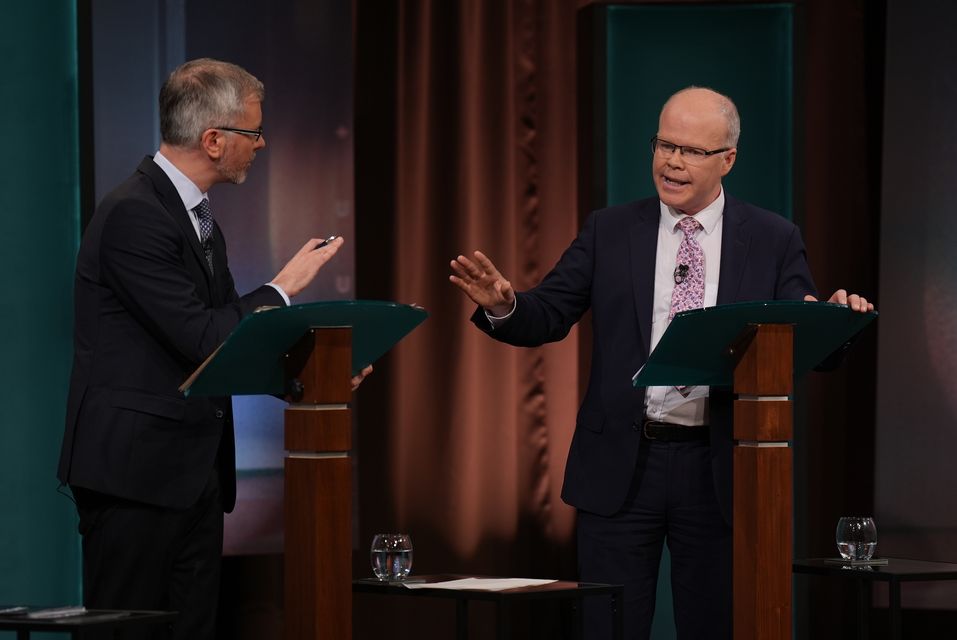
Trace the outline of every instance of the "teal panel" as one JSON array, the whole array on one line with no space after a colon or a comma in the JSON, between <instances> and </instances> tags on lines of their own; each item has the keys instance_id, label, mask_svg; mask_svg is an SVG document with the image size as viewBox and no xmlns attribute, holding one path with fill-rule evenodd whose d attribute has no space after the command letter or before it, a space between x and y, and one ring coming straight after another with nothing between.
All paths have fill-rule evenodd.
<instances>
[{"instance_id":1,"label":"teal panel","mask_svg":"<svg viewBox=\"0 0 957 640\"><path fill-rule=\"evenodd\" d=\"M615 204L656 195L651 176L651 153L649 139L656 133L660 108L671 94L690 85L709 87L731 97L739 109L742 127L735 167L723 182L727 193L792 218L793 204L793 6L781 4L717 5L623 5L606 7L604 17L605 47L605 100L606 204ZM651 640L664 640L676 638L672 612L670 552L665 547L662 557Z\"/></svg>"},{"instance_id":2,"label":"teal panel","mask_svg":"<svg viewBox=\"0 0 957 640\"><path fill-rule=\"evenodd\" d=\"M0 603L73 604L80 601L80 563L75 511L71 501L58 493L55 473L63 427L67 384L72 354L72 273L78 241L79 202L76 11L74 2L47 0L0 3L0 120L4 125L5 152L0 160L0 172L4 182L0 194L0 226L4 247L0 255L3 295L0 299L0 331L3 355L0 366L0 525Z\"/></svg>"},{"instance_id":3,"label":"teal panel","mask_svg":"<svg viewBox=\"0 0 957 640\"><path fill-rule=\"evenodd\" d=\"M753 5L667 6L610 6L606 12L606 34L607 198L609 205L654 195L655 191L651 178L651 153L648 141L656 132L660 108L673 92L690 85L710 87L734 99L743 123L736 164L723 183L728 193L788 217L792 216L792 115L793 87L792 6L784 4Z\"/></svg>"}]
</instances>

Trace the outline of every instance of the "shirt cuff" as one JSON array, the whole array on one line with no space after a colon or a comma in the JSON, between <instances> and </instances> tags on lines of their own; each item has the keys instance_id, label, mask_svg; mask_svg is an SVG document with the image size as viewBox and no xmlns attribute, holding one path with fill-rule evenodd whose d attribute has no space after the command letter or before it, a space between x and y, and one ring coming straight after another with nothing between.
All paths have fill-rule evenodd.
<instances>
[{"instance_id":1,"label":"shirt cuff","mask_svg":"<svg viewBox=\"0 0 957 640\"><path fill-rule=\"evenodd\" d=\"M273 288L280 294L284 301L287 306L291 305L290 298L282 288L278 285L274 283L270 282L266 285Z\"/></svg>"},{"instance_id":2,"label":"shirt cuff","mask_svg":"<svg viewBox=\"0 0 957 640\"><path fill-rule=\"evenodd\" d=\"M505 316L492 316L487 310L483 310L493 329L495 329L505 324L514 313L517 307L517 297L513 299L513 304L511 309Z\"/></svg>"}]
</instances>

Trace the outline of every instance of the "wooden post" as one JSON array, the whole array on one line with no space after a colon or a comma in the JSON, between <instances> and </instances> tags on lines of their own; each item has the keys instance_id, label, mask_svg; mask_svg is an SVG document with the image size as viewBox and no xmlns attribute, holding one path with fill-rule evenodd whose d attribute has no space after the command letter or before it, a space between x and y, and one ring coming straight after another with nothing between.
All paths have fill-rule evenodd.
<instances>
[{"instance_id":1,"label":"wooden post","mask_svg":"<svg viewBox=\"0 0 957 640\"><path fill-rule=\"evenodd\" d=\"M352 635L352 535L351 531L352 483L350 386L351 368L351 328L311 329L288 354L285 368L287 384L294 401L285 411L285 487L284 636L286 640L350 640Z\"/></svg>"},{"instance_id":2,"label":"wooden post","mask_svg":"<svg viewBox=\"0 0 957 640\"><path fill-rule=\"evenodd\" d=\"M755 325L733 349L733 356L739 359L734 372L734 516L733 623L735 640L790 640L792 630L791 601L793 492L791 439L793 428L793 327L789 325Z\"/></svg>"}]
</instances>

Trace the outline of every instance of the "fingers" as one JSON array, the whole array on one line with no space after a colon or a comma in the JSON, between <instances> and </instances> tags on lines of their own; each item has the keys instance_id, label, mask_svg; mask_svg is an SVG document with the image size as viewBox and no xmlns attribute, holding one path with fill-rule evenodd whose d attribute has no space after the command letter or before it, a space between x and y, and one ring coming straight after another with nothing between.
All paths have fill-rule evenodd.
<instances>
[{"instance_id":1,"label":"fingers","mask_svg":"<svg viewBox=\"0 0 957 640\"><path fill-rule=\"evenodd\" d=\"M291 297L299 294L314 278L318 272L336 253L345 242L342 237L338 237L324 245L319 247L325 240L320 238L313 238L307 241L280 271L272 281Z\"/></svg>"},{"instance_id":2,"label":"fingers","mask_svg":"<svg viewBox=\"0 0 957 640\"><path fill-rule=\"evenodd\" d=\"M480 280L484 278L495 279L502 277L498 270L488 257L480 251L473 251L474 260L462 255L457 256L454 260L451 261L450 265L457 275L464 280Z\"/></svg>"},{"instance_id":3,"label":"fingers","mask_svg":"<svg viewBox=\"0 0 957 640\"><path fill-rule=\"evenodd\" d=\"M851 294L848 298L848 306L855 311L865 313L874 310L874 305L870 303L862 296L855 294Z\"/></svg>"},{"instance_id":4,"label":"fingers","mask_svg":"<svg viewBox=\"0 0 957 640\"><path fill-rule=\"evenodd\" d=\"M474 251L471 259L461 254L449 263L453 273L448 279L460 289L475 303L496 317L501 317L509 313L514 306L515 294L510 282L504 278L487 256L479 251Z\"/></svg>"},{"instance_id":5,"label":"fingers","mask_svg":"<svg viewBox=\"0 0 957 640\"><path fill-rule=\"evenodd\" d=\"M845 305L847 304L847 291L843 289L839 289L833 293L827 302L838 304Z\"/></svg>"},{"instance_id":6,"label":"fingers","mask_svg":"<svg viewBox=\"0 0 957 640\"><path fill-rule=\"evenodd\" d=\"M366 377L372 373L373 369L372 364L363 369L359 374L351 378L351 388L353 392L358 389L365 377Z\"/></svg>"},{"instance_id":7,"label":"fingers","mask_svg":"<svg viewBox=\"0 0 957 640\"><path fill-rule=\"evenodd\" d=\"M312 238L306 242L297 254L306 254L312 251L319 251L333 255L345 243L344 238L339 236L330 241L322 238Z\"/></svg>"},{"instance_id":8,"label":"fingers","mask_svg":"<svg viewBox=\"0 0 957 640\"><path fill-rule=\"evenodd\" d=\"M471 298L472 297L470 285L462 279L454 275L450 275L449 278L450 282L451 282L462 291Z\"/></svg>"},{"instance_id":9,"label":"fingers","mask_svg":"<svg viewBox=\"0 0 957 640\"><path fill-rule=\"evenodd\" d=\"M818 300L815 296L808 294L804 296L804 301L807 302L817 302Z\"/></svg>"},{"instance_id":10,"label":"fingers","mask_svg":"<svg viewBox=\"0 0 957 640\"><path fill-rule=\"evenodd\" d=\"M495 283L495 288L499 295L502 301L510 305L514 299L514 292L509 281L501 279Z\"/></svg>"},{"instance_id":11,"label":"fingers","mask_svg":"<svg viewBox=\"0 0 957 640\"><path fill-rule=\"evenodd\" d=\"M839 289L829 298L828 302L839 304L847 306L852 310L856 312L866 313L874 311L875 306L864 297L857 294L849 294L843 289ZM808 296L804 298L807 300Z\"/></svg>"},{"instance_id":12,"label":"fingers","mask_svg":"<svg viewBox=\"0 0 957 640\"><path fill-rule=\"evenodd\" d=\"M499 277L500 275L494 265L485 255L478 251L473 252L474 261L464 255L460 255L451 262L452 269L464 280L480 280L486 277Z\"/></svg>"},{"instance_id":13,"label":"fingers","mask_svg":"<svg viewBox=\"0 0 957 640\"><path fill-rule=\"evenodd\" d=\"M450 262L450 266L457 276L464 281L476 280L480 277L481 273L474 263L464 256L460 255L455 259Z\"/></svg>"},{"instance_id":14,"label":"fingers","mask_svg":"<svg viewBox=\"0 0 957 640\"><path fill-rule=\"evenodd\" d=\"M481 251L475 250L473 254L478 264L486 275L498 275L498 270L488 257L484 255Z\"/></svg>"}]
</instances>

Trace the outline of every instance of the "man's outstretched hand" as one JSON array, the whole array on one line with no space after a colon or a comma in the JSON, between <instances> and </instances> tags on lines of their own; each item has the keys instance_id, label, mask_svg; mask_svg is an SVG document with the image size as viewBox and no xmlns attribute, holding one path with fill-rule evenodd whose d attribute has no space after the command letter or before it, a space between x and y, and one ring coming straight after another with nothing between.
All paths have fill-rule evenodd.
<instances>
[{"instance_id":1,"label":"man's outstretched hand","mask_svg":"<svg viewBox=\"0 0 957 640\"><path fill-rule=\"evenodd\" d=\"M481 251L474 251L472 259L462 255L451 261L450 265L454 274L449 277L450 281L463 291L473 302L482 307L493 317L504 317L512 311L515 300L514 291L509 281L505 279L490 260Z\"/></svg>"}]
</instances>

